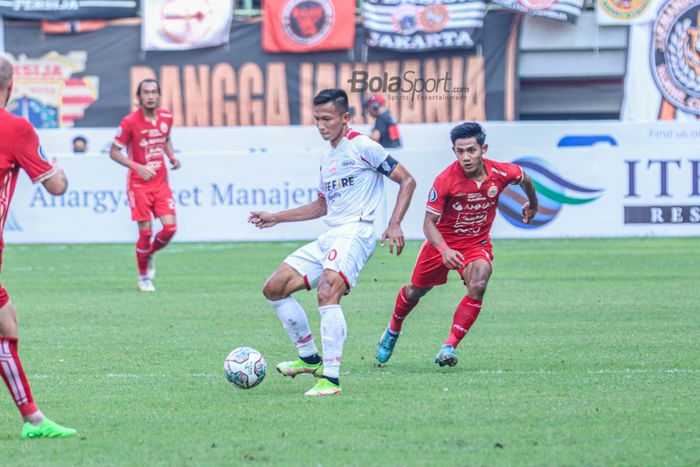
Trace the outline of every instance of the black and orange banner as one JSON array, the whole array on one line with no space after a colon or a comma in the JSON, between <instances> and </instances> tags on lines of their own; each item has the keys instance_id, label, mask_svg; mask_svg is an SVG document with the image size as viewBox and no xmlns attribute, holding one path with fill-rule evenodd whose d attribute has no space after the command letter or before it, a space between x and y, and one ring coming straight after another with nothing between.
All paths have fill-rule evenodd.
<instances>
[{"instance_id":1,"label":"black and orange banner","mask_svg":"<svg viewBox=\"0 0 700 467\"><path fill-rule=\"evenodd\" d=\"M355 26L356 4L354 0L265 0L264 5L262 47L265 52L272 53L281 53L286 52L301 53L331 50L351 49L354 45L355 35Z\"/></svg>"},{"instance_id":2,"label":"black and orange banner","mask_svg":"<svg viewBox=\"0 0 700 467\"><path fill-rule=\"evenodd\" d=\"M5 49L16 61L16 80L22 81L22 102L14 107L17 112L27 110L36 121L50 117L44 126L113 127L134 107L134 92L139 80L156 77L162 84L162 106L174 112L176 126L312 125L312 97L322 88L341 87L348 91L355 113L354 124L367 123L361 107L368 93L381 93L399 123L446 122L465 120L508 120L516 118L517 89L515 75L517 29L513 27L516 17L511 13L493 12L486 15L482 53L463 51L417 52L409 55L378 49L365 49L364 30L358 24L352 51L319 52L311 54L266 54L261 47L262 30L259 22L232 27L230 45L190 51L140 53L138 26L108 26L102 30L75 36L42 35L40 25L5 23ZM50 100L42 92L50 85L53 92ZM78 66L62 66L70 58Z\"/></svg>"}]
</instances>

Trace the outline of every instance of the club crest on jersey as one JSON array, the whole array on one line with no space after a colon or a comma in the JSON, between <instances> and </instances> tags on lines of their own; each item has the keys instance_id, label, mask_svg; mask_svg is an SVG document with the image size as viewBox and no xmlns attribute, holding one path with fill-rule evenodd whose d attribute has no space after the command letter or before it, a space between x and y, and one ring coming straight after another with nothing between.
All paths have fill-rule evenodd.
<instances>
[{"instance_id":1,"label":"club crest on jersey","mask_svg":"<svg viewBox=\"0 0 700 467\"><path fill-rule=\"evenodd\" d=\"M46 154L41 145L39 145L38 150L38 154L43 160L48 161Z\"/></svg>"},{"instance_id":2,"label":"club crest on jersey","mask_svg":"<svg viewBox=\"0 0 700 467\"><path fill-rule=\"evenodd\" d=\"M434 202L437 200L438 196L438 194L434 187L430 189L429 196L429 202Z\"/></svg>"},{"instance_id":3,"label":"club crest on jersey","mask_svg":"<svg viewBox=\"0 0 700 467\"><path fill-rule=\"evenodd\" d=\"M498 193L498 189L495 185L491 185L488 190L487 193L488 197L492 198L496 196Z\"/></svg>"},{"instance_id":4,"label":"club crest on jersey","mask_svg":"<svg viewBox=\"0 0 700 467\"><path fill-rule=\"evenodd\" d=\"M337 169L337 159L330 159L329 162L329 173L334 174L332 173L336 173Z\"/></svg>"},{"instance_id":5,"label":"club crest on jersey","mask_svg":"<svg viewBox=\"0 0 700 467\"><path fill-rule=\"evenodd\" d=\"M168 131L168 127L167 123L163 122L160 125L160 129L162 133L167 133Z\"/></svg>"},{"instance_id":6,"label":"club crest on jersey","mask_svg":"<svg viewBox=\"0 0 700 467\"><path fill-rule=\"evenodd\" d=\"M123 127L119 126L116 131L116 137L118 137L122 135L122 128Z\"/></svg>"}]
</instances>

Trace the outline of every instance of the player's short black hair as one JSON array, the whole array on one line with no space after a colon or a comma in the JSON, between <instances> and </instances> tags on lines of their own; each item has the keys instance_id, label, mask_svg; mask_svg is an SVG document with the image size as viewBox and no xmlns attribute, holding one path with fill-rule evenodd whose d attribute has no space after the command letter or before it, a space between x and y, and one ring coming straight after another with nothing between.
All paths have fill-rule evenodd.
<instances>
[{"instance_id":1,"label":"player's short black hair","mask_svg":"<svg viewBox=\"0 0 700 467\"><path fill-rule=\"evenodd\" d=\"M453 145L454 146L456 139L466 139L474 137L476 138L478 144L484 146L486 135L481 125L475 122L465 122L453 128L450 133L450 137Z\"/></svg>"},{"instance_id":2,"label":"player's short black hair","mask_svg":"<svg viewBox=\"0 0 700 467\"><path fill-rule=\"evenodd\" d=\"M159 82L155 79L149 78L141 81L138 85L136 92L136 97L140 97L141 90L143 85L149 83L155 83L157 87L157 91L159 95L161 94L161 90Z\"/></svg>"},{"instance_id":3,"label":"player's short black hair","mask_svg":"<svg viewBox=\"0 0 700 467\"><path fill-rule=\"evenodd\" d=\"M74 137L72 141L74 143L78 142L82 142L86 144L87 144L87 139L83 136L77 135L79 136Z\"/></svg>"},{"instance_id":4,"label":"player's short black hair","mask_svg":"<svg viewBox=\"0 0 700 467\"><path fill-rule=\"evenodd\" d=\"M313 99L314 106L322 105L332 101L338 114L342 115L349 111L349 104L347 94L343 89L333 88L331 89L325 89L320 91Z\"/></svg>"}]
</instances>

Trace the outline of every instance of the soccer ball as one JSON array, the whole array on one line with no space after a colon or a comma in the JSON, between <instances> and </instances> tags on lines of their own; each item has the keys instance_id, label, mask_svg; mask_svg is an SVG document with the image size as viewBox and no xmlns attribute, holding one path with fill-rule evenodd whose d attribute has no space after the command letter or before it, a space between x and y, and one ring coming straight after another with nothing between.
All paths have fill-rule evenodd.
<instances>
[{"instance_id":1,"label":"soccer ball","mask_svg":"<svg viewBox=\"0 0 700 467\"><path fill-rule=\"evenodd\" d=\"M249 389L254 387L262 382L266 374L266 363L264 358L260 352L250 347L240 347L233 350L227 357L224 364L225 375L228 381L234 385L242 389Z\"/></svg>"}]
</instances>

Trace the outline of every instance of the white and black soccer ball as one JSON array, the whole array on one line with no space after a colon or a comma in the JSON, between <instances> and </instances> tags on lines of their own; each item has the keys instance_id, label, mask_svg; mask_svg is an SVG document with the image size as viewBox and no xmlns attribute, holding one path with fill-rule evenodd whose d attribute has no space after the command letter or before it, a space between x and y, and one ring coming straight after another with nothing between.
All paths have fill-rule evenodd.
<instances>
[{"instance_id":1,"label":"white and black soccer ball","mask_svg":"<svg viewBox=\"0 0 700 467\"><path fill-rule=\"evenodd\" d=\"M250 347L240 347L233 350L227 357L224 365L225 375L228 381L234 385L242 389L249 389L254 387L262 382L266 374L266 363L264 358L260 352Z\"/></svg>"}]
</instances>

